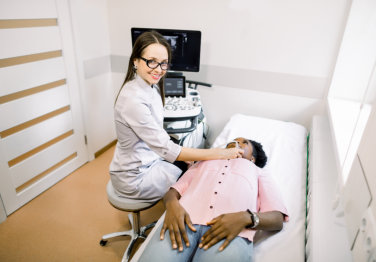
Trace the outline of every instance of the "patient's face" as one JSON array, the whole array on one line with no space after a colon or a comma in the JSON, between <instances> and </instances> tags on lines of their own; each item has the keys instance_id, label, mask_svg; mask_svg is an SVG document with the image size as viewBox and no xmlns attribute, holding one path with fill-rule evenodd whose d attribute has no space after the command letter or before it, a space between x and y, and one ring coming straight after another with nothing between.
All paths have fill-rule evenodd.
<instances>
[{"instance_id":1,"label":"patient's face","mask_svg":"<svg viewBox=\"0 0 376 262\"><path fill-rule=\"evenodd\" d=\"M235 139L234 140L238 142L239 147L244 150L243 158L247 159L253 162L255 162L255 160L253 156L252 155L253 151L253 147L251 143L251 142L244 138L240 137ZM229 142L231 143L227 144L226 148L232 148L236 147L236 143L234 142Z\"/></svg>"}]
</instances>

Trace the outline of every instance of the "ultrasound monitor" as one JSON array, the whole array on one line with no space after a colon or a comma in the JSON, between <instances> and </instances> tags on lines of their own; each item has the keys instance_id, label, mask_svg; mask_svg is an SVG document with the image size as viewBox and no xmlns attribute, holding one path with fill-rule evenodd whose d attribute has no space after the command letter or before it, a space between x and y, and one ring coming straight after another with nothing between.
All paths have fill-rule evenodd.
<instances>
[{"instance_id":1,"label":"ultrasound monitor","mask_svg":"<svg viewBox=\"0 0 376 262\"><path fill-rule=\"evenodd\" d=\"M164 81L164 89L165 95L166 97L175 96L180 97L184 97L186 96L185 81L185 77L183 76L172 76L170 77L166 77Z\"/></svg>"},{"instance_id":2,"label":"ultrasound monitor","mask_svg":"<svg viewBox=\"0 0 376 262\"><path fill-rule=\"evenodd\" d=\"M164 29L142 28L131 28L132 43L133 46L138 36L147 31L156 31L160 33L167 40L171 47L172 51L172 59L170 67L170 70L177 71L199 72L200 64L200 58L201 36L201 31L186 30Z\"/></svg>"}]
</instances>

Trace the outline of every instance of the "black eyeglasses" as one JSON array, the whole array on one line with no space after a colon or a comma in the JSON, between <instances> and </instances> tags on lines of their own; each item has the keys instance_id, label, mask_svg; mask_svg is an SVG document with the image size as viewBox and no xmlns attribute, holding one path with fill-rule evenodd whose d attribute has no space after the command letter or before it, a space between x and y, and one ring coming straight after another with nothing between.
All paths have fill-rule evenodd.
<instances>
[{"instance_id":1,"label":"black eyeglasses","mask_svg":"<svg viewBox=\"0 0 376 262\"><path fill-rule=\"evenodd\" d=\"M157 61L153 60L149 60L142 57L139 58L146 62L146 65L151 69L156 69L159 65L162 70L168 70L169 66L170 65L166 62L164 62L158 63Z\"/></svg>"}]
</instances>

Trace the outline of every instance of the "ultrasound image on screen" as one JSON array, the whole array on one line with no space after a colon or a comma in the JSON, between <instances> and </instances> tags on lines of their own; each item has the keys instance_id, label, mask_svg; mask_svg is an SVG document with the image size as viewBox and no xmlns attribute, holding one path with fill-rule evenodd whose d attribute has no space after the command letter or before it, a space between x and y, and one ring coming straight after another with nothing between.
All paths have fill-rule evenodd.
<instances>
[{"instance_id":1,"label":"ultrasound image on screen","mask_svg":"<svg viewBox=\"0 0 376 262\"><path fill-rule=\"evenodd\" d=\"M188 49L186 45L187 45L187 40L188 38L186 33L182 33L178 35L164 35L164 37L170 45L172 50L172 56L173 58L181 60L184 56L185 55L185 51Z\"/></svg>"},{"instance_id":2,"label":"ultrasound image on screen","mask_svg":"<svg viewBox=\"0 0 376 262\"><path fill-rule=\"evenodd\" d=\"M153 30L158 32L164 36L164 37L170 45L172 50L172 59L171 63L170 70L181 71L199 72L200 60L201 32L200 31L184 30L162 29L135 28L131 29L132 37L132 43L134 44L138 36L144 32Z\"/></svg>"},{"instance_id":3,"label":"ultrasound image on screen","mask_svg":"<svg viewBox=\"0 0 376 262\"><path fill-rule=\"evenodd\" d=\"M173 54L176 55L176 51L178 48L178 44L180 47L180 49L183 45L180 41L181 37L180 39L179 36L164 36L164 37L167 41L170 44L171 48ZM185 40L186 42L186 39Z\"/></svg>"}]
</instances>

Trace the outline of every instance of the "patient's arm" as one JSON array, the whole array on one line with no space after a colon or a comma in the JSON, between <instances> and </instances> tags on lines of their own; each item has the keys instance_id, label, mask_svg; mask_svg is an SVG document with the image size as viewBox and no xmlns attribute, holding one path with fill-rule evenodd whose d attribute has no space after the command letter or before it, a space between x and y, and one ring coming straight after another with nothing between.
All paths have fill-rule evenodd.
<instances>
[{"instance_id":1,"label":"patient's arm","mask_svg":"<svg viewBox=\"0 0 376 262\"><path fill-rule=\"evenodd\" d=\"M226 239L219 249L221 251L248 225L252 223L251 217L247 211L243 211L241 212L224 214L219 216L215 218L206 224L213 226L202 236L199 246L201 248L208 249L222 239ZM256 229L260 229L264 230L271 231L281 230L283 226L283 214L278 211L269 211L271 212L258 213L259 219L259 223Z\"/></svg>"},{"instance_id":2,"label":"patient's arm","mask_svg":"<svg viewBox=\"0 0 376 262\"><path fill-rule=\"evenodd\" d=\"M183 207L179 204L180 194L175 188L171 188L165 195L163 200L166 208L166 213L163 226L159 236L162 241L164 239L165 231L168 230L170 236L171 242L173 249L177 248L181 251L183 251L183 246L182 237L187 247L190 245L188 237L185 228L186 223L192 231L196 231L190 219L189 215Z\"/></svg>"}]
</instances>

